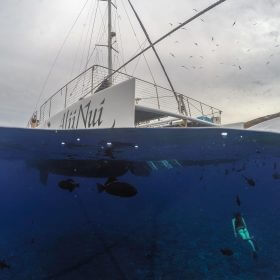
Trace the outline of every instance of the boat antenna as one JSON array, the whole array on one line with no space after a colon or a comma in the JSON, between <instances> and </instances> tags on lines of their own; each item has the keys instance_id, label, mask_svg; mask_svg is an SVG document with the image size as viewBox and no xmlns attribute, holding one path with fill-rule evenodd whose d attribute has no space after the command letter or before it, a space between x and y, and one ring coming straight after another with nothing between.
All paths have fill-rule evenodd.
<instances>
[{"instance_id":1,"label":"boat antenna","mask_svg":"<svg viewBox=\"0 0 280 280\"><path fill-rule=\"evenodd\" d=\"M169 77L169 76L157 51L151 40L149 35L144 25L135 9L130 0L128 0L129 3L131 8L133 11L142 29L150 45L151 45L156 57L157 57L159 63L165 75L171 89L173 93L178 104L179 105L179 102L178 97L175 90L170 78ZM181 106L179 106L179 114L180 113L182 113Z\"/></svg>"},{"instance_id":2,"label":"boat antenna","mask_svg":"<svg viewBox=\"0 0 280 280\"><path fill-rule=\"evenodd\" d=\"M113 71L112 72L110 75L108 75L106 79L110 79L115 73L119 72L119 71L130 63L148 50L162 41L172 34L186 25L193 21L197 18L211 10L217 6L228 0L219 0L198 13L190 18L184 22L180 24L175 28L170 31L153 43L151 44L147 47L134 56L121 66L117 69ZM103 83L101 81L99 84L94 87L97 88Z\"/></svg>"}]
</instances>

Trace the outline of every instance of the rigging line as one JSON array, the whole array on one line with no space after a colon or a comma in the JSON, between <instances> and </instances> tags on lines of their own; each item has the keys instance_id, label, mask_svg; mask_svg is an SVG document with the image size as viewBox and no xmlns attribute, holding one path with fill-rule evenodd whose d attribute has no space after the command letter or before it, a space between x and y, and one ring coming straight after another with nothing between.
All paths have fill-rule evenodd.
<instances>
[{"instance_id":1,"label":"rigging line","mask_svg":"<svg viewBox=\"0 0 280 280\"><path fill-rule=\"evenodd\" d=\"M121 34L120 22L119 17L120 16L118 12L118 9L117 12L117 23L116 25L118 29L118 32L120 40L120 48L121 50L120 55L122 59L122 63L124 64L125 60L124 53L123 42ZM125 73L127 73L126 68L125 66L124 69Z\"/></svg>"},{"instance_id":2,"label":"rigging line","mask_svg":"<svg viewBox=\"0 0 280 280\"><path fill-rule=\"evenodd\" d=\"M156 49L152 44L152 42L148 33L138 14L135 9L130 0L128 0L129 3L144 33L150 45L152 45L152 47L152 48L165 75L171 89L172 90L176 100L177 100L179 106L178 98L173 85L166 70L160 57ZM179 112L182 113L181 110L180 105L179 108Z\"/></svg>"},{"instance_id":3,"label":"rigging line","mask_svg":"<svg viewBox=\"0 0 280 280\"><path fill-rule=\"evenodd\" d=\"M135 36L138 43L139 46L140 44L134 28L133 27L131 20L128 14L124 4L123 0L121 0L123 7L130 23L130 24ZM147 66L151 76L154 83L155 85L156 83L156 82L153 74L148 62L145 54L143 52L143 56L145 60Z\"/></svg>"},{"instance_id":4,"label":"rigging line","mask_svg":"<svg viewBox=\"0 0 280 280\"><path fill-rule=\"evenodd\" d=\"M37 109L38 105L39 102L43 94L46 87L48 81L50 77L58 59L71 33L80 17L86 6L89 1L90 0L86 0L86 1L79 13L73 24L67 34L56 56L51 67L46 79L45 82L44 82L38 98L36 103L35 110Z\"/></svg>"},{"instance_id":5,"label":"rigging line","mask_svg":"<svg viewBox=\"0 0 280 280\"><path fill-rule=\"evenodd\" d=\"M140 62L141 58L141 56L139 56L135 66L133 70L131 75L134 76L136 70Z\"/></svg>"},{"instance_id":6,"label":"rigging line","mask_svg":"<svg viewBox=\"0 0 280 280\"><path fill-rule=\"evenodd\" d=\"M94 7L91 12L91 16L89 22L89 24L87 32L84 43L84 47L83 49L80 63L79 72L81 72L83 68L83 63L84 57L86 50L86 43L89 36L90 29L90 25L94 14L94 9L95 11ZM96 2L96 4L98 4L98 0Z\"/></svg>"},{"instance_id":7,"label":"rigging line","mask_svg":"<svg viewBox=\"0 0 280 280\"><path fill-rule=\"evenodd\" d=\"M102 42L103 38L106 34L105 30L106 28L105 20L104 19L107 15L108 11L108 7L107 6L104 12L103 17L100 9L99 10L101 16L102 24L100 27L100 28L97 38L97 42L100 43ZM97 49L99 52L99 60L103 65L104 63L103 58L104 56L102 50L101 48L101 50L97 48Z\"/></svg>"},{"instance_id":8,"label":"rigging line","mask_svg":"<svg viewBox=\"0 0 280 280\"><path fill-rule=\"evenodd\" d=\"M102 12L100 8L100 5L99 7L99 12L101 17L101 21L102 23L99 30L97 38L99 40L101 40L101 35L104 36L105 30L106 28L105 17L107 17L108 11L107 12L108 7L106 7L105 11L104 9L104 14L102 14ZM103 30L103 34L101 34L102 32Z\"/></svg>"},{"instance_id":9,"label":"rigging line","mask_svg":"<svg viewBox=\"0 0 280 280\"><path fill-rule=\"evenodd\" d=\"M211 10L217 6L228 0L220 0L209 6L203 10L187 20L181 24L180 24L175 28L170 31L163 36L161 37L152 44L151 44L143 50L136 55L130 59L124 64L113 72L111 75L107 75L106 79L110 78L112 76L130 63L148 50L162 41L172 34L180 29L184 26L193 21L197 18ZM102 84L100 83L95 87L98 87Z\"/></svg>"},{"instance_id":10,"label":"rigging line","mask_svg":"<svg viewBox=\"0 0 280 280\"><path fill-rule=\"evenodd\" d=\"M71 92L70 95L71 96L77 88L79 83L83 78L82 91L83 93L84 87L85 75L83 75L78 78L76 83ZM92 11L92 12L89 11L87 18L88 18L91 13L91 16L89 20L89 25L87 33L85 40L85 44L86 43L90 28L90 24L92 20L95 9L93 4ZM86 47L84 47L83 50L81 59L80 63L79 72L81 71L83 62L83 59ZM96 3L96 12L97 10L99 6L99 0L97 0ZM95 18L96 20L96 13L95 14ZM86 71L87 67L87 65L85 68ZM87 61L86 66L88 63ZM95 20L93 21L95 22Z\"/></svg>"},{"instance_id":11,"label":"rigging line","mask_svg":"<svg viewBox=\"0 0 280 280\"><path fill-rule=\"evenodd\" d=\"M135 50L134 54L137 54L139 50L143 50L142 49L145 45L147 41L147 39L145 39L145 41L141 44L140 45L136 51ZM120 72L118 73L116 73L115 77L116 75L116 79L118 76L124 74ZM128 75L131 77L132 77L132 75Z\"/></svg>"},{"instance_id":12,"label":"rigging line","mask_svg":"<svg viewBox=\"0 0 280 280\"><path fill-rule=\"evenodd\" d=\"M85 28L84 26L82 33L82 34L80 38L79 42L75 55L73 63L71 70L70 81L72 78L73 74L76 63L78 57L78 53L81 47L82 42L84 37L85 32ZM90 15L90 11L89 10L86 20L87 23L88 21L88 19Z\"/></svg>"},{"instance_id":13,"label":"rigging line","mask_svg":"<svg viewBox=\"0 0 280 280\"><path fill-rule=\"evenodd\" d=\"M94 16L91 32L90 37L88 49L87 54L86 62L85 66L84 71L86 70L88 66L89 60L90 51L92 42L93 34L95 26L96 19L97 17L97 13L99 4L99 0L97 0L97 4ZM82 94L84 91L84 86L86 75L84 75L83 83Z\"/></svg>"},{"instance_id":14,"label":"rigging line","mask_svg":"<svg viewBox=\"0 0 280 280\"><path fill-rule=\"evenodd\" d=\"M101 19L102 23L98 32L97 39L98 44L101 40L102 39L99 39L101 36L102 29L104 32L105 28L105 24L104 21L105 13L103 16L101 10L100 11L100 7L98 4L98 9L101 16ZM91 53L88 59L88 63L87 61L88 64L91 59L93 55L95 50L97 50L98 51L96 47L95 45L95 47ZM97 54L94 59L94 60L97 59ZM106 11L105 12L106 14Z\"/></svg>"},{"instance_id":15,"label":"rigging line","mask_svg":"<svg viewBox=\"0 0 280 280\"><path fill-rule=\"evenodd\" d=\"M132 72L131 76L132 75L133 77L136 70L141 59L141 56L139 56L133 71ZM144 45L143 43L143 48L146 44L146 40Z\"/></svg>"},{"instance_id":16,"label":"rigging line","mask_svg":"<svg viewBox=\"0 0 280 280\"><path fill-rule=\"evenodd\" d=\"M93 34L94 29L96 21L98 8L99 6L99 0L97 0L97 7L96 9L93 23L91 33L89 46L87 54L87 58L85 68L86 71L89 61L90 51L92 42Z\"/></svg>"}]
</instances>

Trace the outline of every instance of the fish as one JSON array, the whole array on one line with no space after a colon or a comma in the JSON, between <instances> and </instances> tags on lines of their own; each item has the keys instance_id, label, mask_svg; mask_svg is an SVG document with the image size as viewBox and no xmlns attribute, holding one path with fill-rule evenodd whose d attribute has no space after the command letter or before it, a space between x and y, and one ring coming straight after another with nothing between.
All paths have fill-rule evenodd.
<instances>
[{"instance_id":1,"label":"fish","mask_svg":"<svg viewBox=\"0 0 280 280\"><path fill-rule=\"evenodd\" d=\"M124 182L120 182L115 178L112 177L111 179L110 177L104 185L97 183L97 188L99 193L105 192L114 196L124 197L128 198L137 195L137 189L133 186L129 184Z\"/></svg>"},{"instance_id":2,"label":"fish","mask_svg":"<svg viewBox=\"0 0 280 280\"><path fill-rule=\"evenodd\" d=\"M254 187L256 185L255 181L251 178L250 178L243 176L246 181L248 185Z\"/></svg>"},{"instance_id":3,"label":"fish","mask_svg":"<svg viewBox=\"0 0 280 280\"><path fill-rule=\"evenodd\" d=\"M276 174L275 172L272 176L274 180L279 180L280 178L280 174L276 172Z\"/></svg>"},{"instance_id":4,"label":"fish","mask_svg":"<svg viewBox=\"0 0 280 280\"><path fill-rule=\"evenodd\" d=\"M5 260L0 260L0 270L6 269L10 269L10 265L7 264Z\"/></svg>"},{"instance_id":5,"label":"fish","mask_svg":"<svg viewBox=\"0 0 280 280\"><path fill-rule=\"evenodd\" d=\"M234 254L232 250L227 248L224 248L220 249L220 252L225 256L232 256Z\"/></svg>"},{"instance_id":6,"label":"fish","mask_svg":"<svg viewBox=\"0 0 280 280\"><path fill-rule=\"evenodd\" d=\"M73 192L75 189L79 187L79 184L77 183L75 183L75 181L71 179L66 179L68 180L60 181L58 184L59 187L64 190L68 190L69 192Z\"/></svg>"},{"instance_id":7,"label":"fish","mask_svg":"<svg viewBox=\"0 0 280 280\"><path fill-rule=\"evenodd\" d=\"M238 206L241 206L241 203L239 195L237 195L236 198L236 202Z\"/></svg>"}]
</instances>

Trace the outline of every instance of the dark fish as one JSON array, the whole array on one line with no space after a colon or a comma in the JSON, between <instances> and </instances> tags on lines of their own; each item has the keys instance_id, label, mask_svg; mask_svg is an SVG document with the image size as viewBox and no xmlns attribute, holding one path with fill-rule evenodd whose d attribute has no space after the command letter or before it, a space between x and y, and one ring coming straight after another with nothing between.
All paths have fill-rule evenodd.
<instances>
[{"instance_id":1,"label":"dark fish","mask_svg":"<svg viewBox=\"0 0 280 280\"><path fill-rule=\"evenodd\" d=\"M273 179L278 180L280 179L280 174L279 173L275 173L272 175Z\"/></svg>"},{"instance_id":2,"label":"dark fish","mask_svg":"<svg viewBox=\"0 0 280 280\"><path fill-rule=\"evenodd\" d=\"M137 193L137 189L131 185L127 183L117 181L115 178L109 178L107 182L103 185L101 184L97 184L98 192L101 193L104 191L109 194L116 196L123 197L132 197L136 195Z\"/></svg>"},{"instance_id":3,"label":"dark fish","mask_svg":"<svg viewBox=\"0 0 280 280\"><path fill-rule=\"evenodd\" d=\"M235 20L232 26L235 26L236 25L236 21Z\"/></svg>"},{"instance_id":4,"label":"dark fish","mask_svg":"<svg viewBox=\"0 0 280 280\"><path fill-rule=\"evenodd\" d=\"M256 185L255 181L251 178L250 178L243 176L246 181L248 185L254 187Z\"/></svg>"},{"instance_id":5,"label":"dark fish","mask_svg":"<svg viewBox=\"0 0 280 280\"><path fill-rule=\"evenodd\" d=\"M220 252L225 256L232 256L234 254L232 250L227 248L224 248L220 249Z\"/></svg>"},{"instance_id":6,"label":"dark fish","mask_svg":"<svg viewBox=\"0 0 280 280\"><path fill-rule=\"evenodd\" d=\"M60 188L64 190L68 190L69 192L73 192L75 189L79 187L79 184L77 183L75 183L75 181L71 179L66 179L68 180L60 181L58 184Z\"/></svg>"},{"instance_id":7,"label":"dark fish","mask_svg":"<svg viewBox=\"0 0 280 280\"><path fill-rule=\"evenodd\" d=\"M241 206L241 203L239 195L237 195L236 198L236 202L238 206Z\"/></svg>"},{"instance_id":8,"label":"dark fish","mask_svg":"<svg viewBox=\"0 0 280 280\"><path fill-rule=\"evenodd\" d=\"M7 264L5 260L0 260L0 270L6 269L10 269L10 265Z\"/></svg>"}]
</instances>

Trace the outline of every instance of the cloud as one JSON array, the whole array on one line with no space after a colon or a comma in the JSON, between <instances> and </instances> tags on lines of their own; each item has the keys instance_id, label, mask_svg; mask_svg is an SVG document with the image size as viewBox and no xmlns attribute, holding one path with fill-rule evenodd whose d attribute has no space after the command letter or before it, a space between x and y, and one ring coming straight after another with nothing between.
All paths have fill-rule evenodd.
<instances>
[{"instance_id":1,"label":"cloud","mask_svg":"<svg viewBox=\"0 0 280 280\"><path fill-rule=\"evenodd\" d=\"M230 0L211 11L171 36L156 47L159 52L176 89L180 92L219 108L224 112L224 122L242 121L266 114L278 112L278 93L280 89L278 74L280 70L280 21L279 17L280 7L279 1L273 0L266 1L260 0L236 1ZM0 13L0 62L0 124L7 124L25 126L33 110L51 65L67 33L85 2L61 0L53 1L39 0L10 0L2 3ZM92 13L96 4L95 0L91 0L70 36L51 76L41 101L54 92L85 67L85 59L87 51L93 18ZM192 0L188 1L178 0L172 2L160 0L149 1L145 0L140 2L135 1L135 5L152 39L155 40L181 22L195 14L194 9L201 10L213 1ZM117 25L116 28L118 43L117 47L121 52L123 44L125 60L135 54L139 46L135 37L135 32L140 43L144 42L145 38L137 22L129 12L134 31L130 28L130 23L123 8L123 1L117 0L119 16L118 20L122 31L121 36ZM146 55L155 78L158 83L169 86L153 54L150 50ZM102 23L100 15L106 15L105 2L99 2L98 19L94 31L94 41L106 43L106 35L98 26ZM135 75L151 80L145 61L143 57L127 68L130 73L135 70ZM105 54L106 50L99 49L90 63L106 64L106 57L102 58L101 53Z\"/></svg>"}]
</instances>

